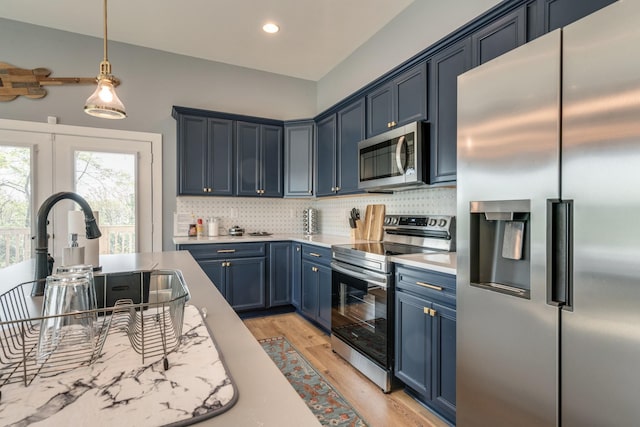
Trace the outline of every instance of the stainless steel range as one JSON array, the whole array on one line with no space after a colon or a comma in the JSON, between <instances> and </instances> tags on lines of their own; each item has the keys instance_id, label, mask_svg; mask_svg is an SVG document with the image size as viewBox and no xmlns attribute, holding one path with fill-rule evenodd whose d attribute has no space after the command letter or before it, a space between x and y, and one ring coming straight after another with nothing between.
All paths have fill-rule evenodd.
<instances>
[{"instance_id":1,"label":"stainless steel range","mask_svg":"<svg viewBox=\"0 0 640 427\"><path fill-rule=\"evenodd\" d=\"M418 253L455 252L455 217L438 215L413 216L403 215L387 215L384 220L384 242L367 242L333 246L332 277L331 341L333 350L344 358L386 392L390 392L393 373L394 351L394 278L391 257Z\"/></svg>"}]
</instances>

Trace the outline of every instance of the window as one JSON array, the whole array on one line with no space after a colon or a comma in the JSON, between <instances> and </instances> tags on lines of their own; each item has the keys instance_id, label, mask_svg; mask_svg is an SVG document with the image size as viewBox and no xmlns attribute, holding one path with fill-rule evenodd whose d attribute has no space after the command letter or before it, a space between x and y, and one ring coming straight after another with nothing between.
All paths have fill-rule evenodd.
<instances>
[{"instance_id":1,"label":"window","mask_svg":"<svg viewBox=\"0 0 640 427\"><path fill-rule=\"evenodd\" d=\"M31 236L35 235L35 221L37 210L43 201L53 193L61 191L73 191L85 198L97 215L103 236L99 245L101 254L160 251L162 246L161 222L161 136L155 134L0 120L0 235L0 268L32 257ZM56 204L49 215L49 249L56 260L60 260L63 248L68 246L69 236L67 231L69 211L79 208L75 202L64 200Z\"/></svg>"}]
</instances>

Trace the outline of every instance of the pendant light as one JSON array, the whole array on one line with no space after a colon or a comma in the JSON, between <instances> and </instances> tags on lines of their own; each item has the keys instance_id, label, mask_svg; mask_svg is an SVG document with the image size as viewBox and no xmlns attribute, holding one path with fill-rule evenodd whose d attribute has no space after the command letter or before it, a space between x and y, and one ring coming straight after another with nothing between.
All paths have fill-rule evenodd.
<instances>
[{"instance_id":1,"label":"pendant light","mask_svg":"<svg viewBox=\"0 0 640 427\"><path fill-rule=\"evenodd\" d=\"M97 87L93 94L88 98L83 109L86 113L99 118L116 119L122 119L126 117L125 107L118 97L115 91L115 87L119 84L119 80L111 74L111 65L108 60L107 37L107 0L104 0L104 41L103 39L104 55L103 60L100 64L100 72L97 78Z\"/></svg>"}]
</instances>

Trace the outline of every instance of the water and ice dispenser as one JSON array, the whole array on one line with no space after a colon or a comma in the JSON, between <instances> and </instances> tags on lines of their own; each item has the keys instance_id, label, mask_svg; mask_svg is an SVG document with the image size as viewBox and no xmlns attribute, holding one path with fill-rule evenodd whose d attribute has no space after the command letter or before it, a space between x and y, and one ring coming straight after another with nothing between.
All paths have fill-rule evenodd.
<instances>
[{"instance_id":1,"label":"water and ice dispenser","mask_svg":"<svg viewBox=\"0 0 640 427\"><path fill-rule=\"evenodd\" d=\"M531 266L530 257L531 251L530 234L530 200L510 200L508 201L482 201L470 202L470 277L471 285L498 292L504 293L523 298L530 298L530 270Z\"/></svg>"}]
</instances>

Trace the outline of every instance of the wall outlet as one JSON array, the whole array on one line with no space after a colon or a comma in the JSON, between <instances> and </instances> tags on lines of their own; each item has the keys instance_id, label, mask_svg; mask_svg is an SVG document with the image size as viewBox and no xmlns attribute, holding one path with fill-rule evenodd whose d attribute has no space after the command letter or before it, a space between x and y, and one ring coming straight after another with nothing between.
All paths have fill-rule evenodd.
<instances>
[{"instance_id":1,"label":"wall outlet","mask_svg":"<svg viewBox=\"0 0 640 427\"><path fill-rule=\"evenodd\" d=\"M233 218L237 218L238 212L237 214L237 209L235 208L230 208L230 217Z\"/></svg>"},{"instance_id":2,"label":"wall outlet","mask_svg":"<svg viewBox=\"0 0 640 427\"><path fill-rule=\"evenodd\" d=\"M294 217L295 219L295 213L294 209L289 209L289 218L293 219Z\"/></svg>"}]
</instances>

